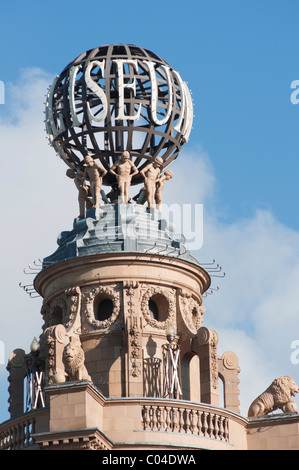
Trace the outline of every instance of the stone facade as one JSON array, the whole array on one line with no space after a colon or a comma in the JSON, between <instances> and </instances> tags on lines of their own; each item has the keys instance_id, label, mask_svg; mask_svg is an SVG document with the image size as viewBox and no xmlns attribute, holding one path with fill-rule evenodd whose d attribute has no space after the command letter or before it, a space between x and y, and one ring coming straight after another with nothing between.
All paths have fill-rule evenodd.
<instances>
[{"instance_id":1,"label":"stone facade","mask_svg":"<svg viewBox=\"0 0 299 470\"><path fill-rule=\"evenodd\" d=\"M42 299L43 328L40 337L32 342L29 353L17 348L12 352L8 362L10 419L0 425L0 449L69 450L203 450L299 449L299 418L293 398L299 389L290 376L277 378L252 404L247 417L241 417L239 407L239 365L237 355L231 351L218 351L218 333L207 325L203 296L212 287L209 274L187 248L186 239L162 213L164 183L174 177L168 168L189 138L193 117L193 103L186 82L161 58L146 49L123 44L104 46L85 52L67 66L48 90L45 113L45 123L50 143L68 167L66 175L73 180L78 191L79 214L70 231L63 231L58 237L56 251L44 259L41 270L34 279L34 288ZM194 235L202 236L202 219L197 213ZM129 190L140 182L144 185L131 200ZM111 186L107 195L101 186ZM271 415L276 410L282 411L281 415Z\"/></svg>"},{"instance_id":2,"label":"stone facade","mask_svg":"<svg viewBox=\"0 0 299 470\"><path fill-rule=\"evenodd\" d=\"M84 235L78 238L78 221L74 226L74 231L63 236L57 252L45 260L43 269L35 278L35 287L42 297L43 332L38 343L28 354L19 349L14 350L9 360L10 420L0 426L0 446L5 449L29 448L46 450L59 449L81 449L114 450L169 448L184 449L298 449L298 414L283 414L256 419L239 416L239 365L237 355L232 351L218 352L218 333L204 325L205 309L202 303L203 295L210 286L210 275L179 244L172 254L161 255L157 241L154 249L146 250L143 240L142 230L136 230L140 218L145 212L137 208L133 213L137 217L122 219L130 224L130 230L122 231L113 250L107 249L113 241L106 241L106 252L101 241L97 253L95 239L99 239L108 226L105 221L112 219L112 213L122 209L110 206L105 209L108 219L93 211L93 218L84 222ZM34 392L24 409L24 391L26 377ZM156 217L156 213L145 214L159 231L163 225ZM164 240L174 240L167 231ZM115 232L111 225L108 233Z\"/></svg>"}]
</instances>

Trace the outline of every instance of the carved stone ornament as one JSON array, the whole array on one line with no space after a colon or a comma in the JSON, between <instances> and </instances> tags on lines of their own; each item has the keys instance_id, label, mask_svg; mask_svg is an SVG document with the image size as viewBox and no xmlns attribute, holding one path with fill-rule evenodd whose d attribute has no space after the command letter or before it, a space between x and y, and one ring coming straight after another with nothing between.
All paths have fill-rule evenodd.
<instances>
[{"instance_id":1,"label":"carved stone ornament","mask_svg":"<svg viewBox=\"0 0 299 470\"><path fill-rule=\"evenodd\" d=\"M218 335L215 331L205 327L201 327L197 333L197 341L200 346L204 346L209 348L210 364L210 371L212 387L215 389L218 389L218 355L217 351L218 339Z\"/></svg>"},{"instance_id":2,"label":"carved stone ornament","mask_svg":"<svg viewBox=\"0 0 299 470\"><path fill-rule=\"evenodd\" d=\"M133 360L131 363L130 375L134 378L141 376L142 372L142 361L140 360Z\"/></svg>"},{"instance_id":3,"label":"carved stone ornament","mask_svg":"<svg viewBox=\"0 0 299 470\"><path fill-rule=\"evenodd\" d=\"M67 320L65 326L68 330L73 323L76 317L78 310L80 306L80 287L76 287L70 288L65 290L65 295L67 296L68 300L68 311Z\"/></svg>"},{"instance_id":4,"label":"carved stone ornament","mask_svg":"<svg viewBox=\"0 0 299 470\"><path fill-rule=\"evenodd\" d=\"M63 294L48 301L43 304L41 312L44 317L45 325L47 327L53 326L58 323L55 317L55 310L60 309L62 318L61 319L62 324L68 329L72 326L77 314L80 302L80 287L74 287L65 290Z\"/></svg>"},{"instance_id":5,"label":"carved stone ornament","mask_svg":"<svg viewBox=\"0 0 299 470\"><path fill-rule=\"evenodd\" d=\"M130 316L128 319L127 329L128 331L128 353L130 361L130 370L129 372L132 377L135 378L139 377L142 373L142 345L141 336L142 338L141 328L138 324L139 319L135 316Z\"/></svg>"},{"instance_id":6,"label":"carved stone ornament","mask_svg":"<svg viewBox=\"0 0 299 470\"><path fill-rule=\"evenodd\" d=\"M88 381L92 381L87 371L84 363L85 359L84 351L81 346L80 341L74 339L74 337L70 337L70 342L65 346L63 354L63 360L65 367L65 371L70 381L76 381L81 380Z\"/></svg>"},{"instance_id":7,"label":"carved stone ornament","mask_svg":"<svg viewBox=\"0 0 299 470\"><path fill-rule=\"evenodd\" d=\"M197 338L199 346L200 345L208 344L216 348L218 343L218 335L215 331L205 327L201 327L198 331L197 334Z\"/></svg>"},{"instance_id":8,"label":"carved stone ornament","mask_svg":"<svg viewBox=\"0 0 299 470\"><path fill-rule=\"evenodd\" d=\"M120 312L120 294L118 286L114 285L115 286L100 286L89 290L82 293L82 308L83 316L87 323L95 329L107 329L114 323ZM111 299L113 303L113 310L111 316L107 319L101 321L95 318L94 304L95 300L98 295L103 295L107 298Z\"/></svg>"},{"instance_id":9,"label":"carved stone ornament","mask_svg":"<svg viewBox=\"0 0 299 470\"><path fill-rule=\"evenodd\" d=\"M142 289L141 306L141 310L144 317L149 325L153 327L165 330L168 322L175 324L176 308L176 301L175 290L170 288L154 286ZM162 321L160 321L152 317L149 307L149 301L159 294L167 303L167 311Z\"/></svg>"},{"instance_id":10,"label":"carved stone ornament","mask_svg":"<svg viewBox=\"0 0 299 470\"><path fill-rule=\"evenodd\" d=\"M238 357L234 352L230 351L227 351L222 354L222 356L223 364L226 369L231 370L236 370L240 371Z\"/></svg>"},{"instance_id":11,"label":"carved stone ornament","mask_svg":"<svg viewBox=\"0 0 299 470\"><path fill-rule=\"evenodd\" d=\"M65 324L67 320L68 306L66 298L64 296L60 296L60 297L54 299L50 302L49 307L50 305L49 314L49 320L50 326L51 326L55 325L56 321L55 320L55 311L58 307L61 311L62 315L62 324Z\"/></svg>"},{"instance_id":12,"label":"carved stone ornament","mask_svg":"<svg viewBox=\"0 0 299 470\"><path fill-rule=\"evenodd\" d=\"M198 330L201 326L203 321L203 315L205 311L205 307L201 305L201 299L197 297L194 293L186 290L180 290L178 294L178 298L180 311L182 319L188 329L194 334L196 334Z\"/></svg>"},{"instance_id":13,"label":"carved stone ornament","mask_svg":"<svg viewBox=\"0 0 299 470\"><path fill-rule=\"evenodd\" d=\"M8 369L11 367L15 367L20 368L18 367L23 367L25 362L25 351L22 349L18 348L18 349L13 350L11 354L10 355L8 363Z\"/></svg>"},{"instance_id":14,"label":"carved stone ornament","mask_svg":"<svg viewBox=\"0 0 299 470\"><path fill-rule=\"evenodd\" d=\"M62 352L67 340L66 331L65 327L61 324L60 324L47 328L44 332L44 336L47 347L47 358L48 358L46 370L46 382L50 385L54 383L61 383L65 381L65 374L63 369L62 358Z\"/></svg>"},{"instance_id":15,"label":"carved stone ornament","mask_svg":"<svg viewBox=\"0 0 299 470\"><path fill-rule=\"evenodd\" d=\"M282 376L275 379L269 387L260 395L256 398L250 406L248 413L248 418L257 418L266 415L275 410L280 409L285 413L298 413L298 407L292 399L298 392L299 388L292 377L288 376Z\"/></svg>"},{"instance_id":16,"label":"carved stone ornament","mask_svg":"<svg viewBox=\"0 0 299 470\"><path fill-rule=\"evenodd\" d=\"M57 325L47 329L45 332L45 334L47 342L50 342L52 338L58 341L59 343L64 344L66 340L66 331L64 326L60 324Z\"/></svg>"}]
</instances>

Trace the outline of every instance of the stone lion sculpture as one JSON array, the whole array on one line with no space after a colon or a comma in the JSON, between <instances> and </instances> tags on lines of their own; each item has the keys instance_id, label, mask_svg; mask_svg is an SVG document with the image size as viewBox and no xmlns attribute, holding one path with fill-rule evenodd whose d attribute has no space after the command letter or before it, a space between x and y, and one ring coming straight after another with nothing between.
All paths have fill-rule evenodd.
<instances>
[{"instance_id":1,"label":"stone lion sculpture","mask_svg":"<svg viewBox=\"0 0 299 470\"><path fill-rule=\"evenodd\" d=\"M80 344L75 342L71 338L69 343L65 347L63 353L63 360L65 367L65 371L70 381L92 381L88 373L84 364L85 358L84 352Z\"/></svg>"},{"instance_id":2,"label":"stone lion sculpture","mask_svg":"<svg viewBox=\"0 0 299 470\"><path fill-rule=\"evenodd\" d=\"M299 388L292 377L288 376L282 376L275 379L269 387L253 401L249 408L248 415L249 418L254 418L264 416L277 409L281 409L285 413L298 413L298 407L292 399L298 392Z\"/></svg>"}]
</instances>

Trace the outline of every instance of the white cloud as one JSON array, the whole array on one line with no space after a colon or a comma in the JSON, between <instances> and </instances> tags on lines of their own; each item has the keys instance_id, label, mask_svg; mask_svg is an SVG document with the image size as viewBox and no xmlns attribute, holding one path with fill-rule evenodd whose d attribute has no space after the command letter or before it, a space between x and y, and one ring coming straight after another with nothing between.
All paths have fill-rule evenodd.
<instances>
[{"instance_id":1,"label":"white cloud","mask_svg":"<svg viewBox=\"0 0 299 470\"><path fill-rule=\"evenodd\" d=\"M199 144L195 149L190 150L187 143L171 167L174 177L165 184L164 193L164 197L165 203L171 204L175 202L182 204L187 204L191 202L203 204L213 199L215 192L215 178L212 165L207 154Z\"/></svg>"},{"instance_id":2,"label":"white cloud","mask_svg":"<svg viewBox=\"0 0 299 470\"><path fill-rule=\"evenodd\" d=\"M0 182L1 194L1 230L0 234L2 267L1 286L2 292L0 326L0 340L5 344L5 363L14 348L23 348L27 353L33 337L41 333L42 319L40 313L41 299L32 299L18 286L20 281L23 285L31 284L34 276L23 272L24 267L29 272L28 265L51 253L57 248L56 238L60 231L71 229L73 219L77 212L75 191L70 180L66 182L65 173L65 165L59 161L53 149L49 147L44 129L44 109L45 95L53 77L38 69L22 70L15 84L6 84L6 99L0 110L0 144L1 166ZM1 390L6 395L8 384L6 380L6 365L0 364ZM5 411L1 406L0 421L7 418Z\"/></svg>"},{"instance_id":3,"label":"white cloud","mask_svg":"<svg viewBox=\"0 0 299 470\"><path fill-rule=\"evenodd\" d=\"M275 377L275 372L263 358L263 352L258 343L242 328L229 328L217 327L217 325L213 325L219 336L218 353L220 356L226 351L232 351L236 353L239 360L240 372L239 377L240 381L239 385L240 393L240 411L243 416L247 416L248 409L252 401L262 392L267 388ZM209 324L208 316L209 310L207 312L206 325ZM276 375L286 375L284 373Z\"/></svg>"},{"instance_id":4,"label":"white cloud","mask_svg":"<svg viewBox=\"0 0 299 470\"><path fill-rule=\"evenodd\" d=\"M205 308L204 325L217 331L219 338L218 351L220 355L227 350L232 350L238 355L241 369L240 378L240 387L241 413L245 415L251 402L259 394L279 375L291 375L299 384L299 365L291 364L291 342L299 338L299 297L298 293L299 277L299 233L281 224L271 212L257 209L253 216L228 223L223 222L223 217L218 217L220 210L217 205L216 182L208 157L200 147L196 153L183 150L182 157L177 159L175 175L167 187L166 199L170 202L183 196L183 202L204 203L204 241L202 249L193 253L202 263L215 261L221 265L225 274L224 278L212 277L212 287L220 290L204 298ZM186 168L193 168L192 172L186 172ZM172 191L169 189L171 182L174 187ZM219 276L223 273L213 273Z\"/></svg>"}]
</instances>

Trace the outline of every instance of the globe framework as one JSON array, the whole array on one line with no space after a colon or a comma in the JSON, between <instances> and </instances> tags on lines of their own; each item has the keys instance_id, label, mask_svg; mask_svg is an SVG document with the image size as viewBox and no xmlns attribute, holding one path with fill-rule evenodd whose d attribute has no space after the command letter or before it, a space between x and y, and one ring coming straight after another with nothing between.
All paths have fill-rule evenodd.
<instances>
[{"instance_id":1,"label":"globe framework","mask_svg":"<svg viewBox=\"0 0 299 470\"><path fill-rule=\"evenodd\" d=\"M193 119L193 106L190 91L178 73L164 60L151 51L134 45L102 45L85 52L68 64L54 80L49 90L46 105L46 130L51 144L59 155L70 168L83 172L84 156L89 155L98 160L108 170L112 167L124 150L129 151L134 164L140 170L159 156L163 159L162 169L166 169L177 157L183 145L188 141ZM108 171L102 183L112 186L115 182L113 175ZM136 174L131 184L141 183L141 176Z\"/></svg>"}]
</instances>

